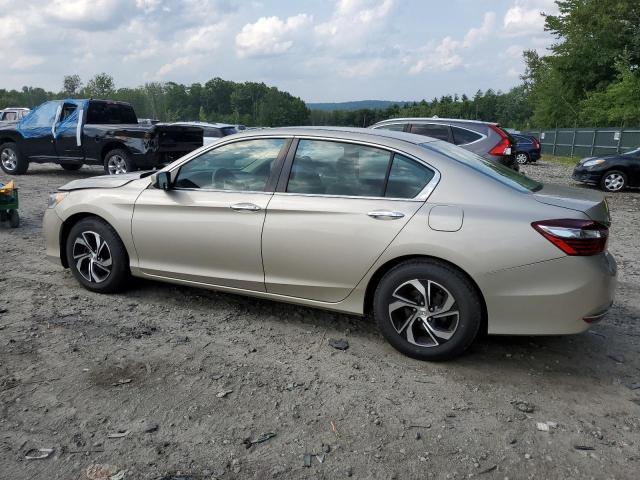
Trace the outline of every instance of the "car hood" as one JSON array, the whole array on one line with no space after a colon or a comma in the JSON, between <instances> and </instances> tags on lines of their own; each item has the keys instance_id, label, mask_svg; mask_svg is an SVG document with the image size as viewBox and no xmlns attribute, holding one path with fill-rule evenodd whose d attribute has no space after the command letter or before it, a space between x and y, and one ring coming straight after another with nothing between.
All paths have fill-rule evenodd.
<instances>
[{"instance_id":1,"label":"car hood","mask_svg":"<svg viewBox=\"0 0 640 480\"><path fill-rule=\"evenodd\" d=\"M539 202L546 204L583 212L591 219L609 225L610 223L610 217L608 208L604 194L594 190L584 189L551 184L544 184L543 188L533 193L534 198Z\"/></svg>"},{"instance_id":2,"label":"car hood","mask_svg":"<svg viewBox=\"0 0 640 480\"><path fill-rule=\"evenodd\" d=\"M62 191L68 191L84 189L103 188L116 188L121 187L135 180L151 175L154 172L134 172L130 173L117 175L107 175L91 177L84 179L73 180L58 189Z\"/></svg>"}]
</instances>

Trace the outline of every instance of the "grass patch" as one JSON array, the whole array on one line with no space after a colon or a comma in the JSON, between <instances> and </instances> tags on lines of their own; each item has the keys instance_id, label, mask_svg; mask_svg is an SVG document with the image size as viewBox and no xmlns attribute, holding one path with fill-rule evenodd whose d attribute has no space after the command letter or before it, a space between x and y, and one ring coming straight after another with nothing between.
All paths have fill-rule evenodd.
<instances>
[{"instance_id":1,"label":"grass patch","mask_svg":"<svg viewBox=\"0 0 640 480\"><path fill-rule=\"evenodd\" d=\"M575 166L579 159L578 157L557 156L546 154L542 154L542 160L546 162L564 165L565 166L571 166L571 167Z\"/></svg>"}]
</instances>

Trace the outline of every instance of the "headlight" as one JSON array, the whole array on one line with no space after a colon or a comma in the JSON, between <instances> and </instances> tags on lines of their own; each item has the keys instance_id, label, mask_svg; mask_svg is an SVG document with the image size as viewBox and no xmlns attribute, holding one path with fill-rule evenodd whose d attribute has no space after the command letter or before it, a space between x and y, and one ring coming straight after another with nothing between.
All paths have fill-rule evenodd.
<instances>
[{"instance_id":1,"label":"headlight","mask_svg":"<svg viewBox=\"0 0 640 480\"><path fill-rule=\"evenodd\" d=\"M590 167L594 166L599 165L605 162L605 160L603 159L593 159L595 160L590 160L584 163L583 166L586 167Z\"/></svg>"},{"instance_id":2,"label":"headlight","mask_svg":"<svg viewBox=\"0 0 640 480\"><path fill-rule=\"evenodd\" d=\"M55 208L68 194L68 192L57 192L49 195L47 208Z\"/></svg>"}]
</instances>

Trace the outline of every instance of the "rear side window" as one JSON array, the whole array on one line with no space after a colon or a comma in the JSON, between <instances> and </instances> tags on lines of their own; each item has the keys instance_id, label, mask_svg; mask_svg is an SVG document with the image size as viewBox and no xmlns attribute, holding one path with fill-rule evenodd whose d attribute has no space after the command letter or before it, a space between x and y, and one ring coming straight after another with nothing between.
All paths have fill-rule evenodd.
<instances>
[{"instance_id":1,"label":"rear side window","mask_svg":"<svg viewBox=\"0 0 640 480\"><path fill-rule=\"evenodd\" d=\"M383 125L375 128L378 129L388 130L395 131L404 131L404 129L406 124L390 124L386 125Z\"/></svg>"},{"instance_id":2,"label":"rear side window","mask_svg":"<svg viewBox=\"0 0 640 480\"><path fill-rule=\"evenodd\" d=\"M390 152L372 147L347 143L313 140L300 140L293 162L286 192L306 194L321 194L345 196L380 197L384 196L385 180L391 156Z\"/></svg>"},{"instance_id":3,"label":"rear side window","mask_svg":"<svg viewBox=\"0 0 640 480\"><path fill-rule=\"evenodd\" d=\"M102 102L91 101L89 105L86 124L137 124L138 122L137 118L133 109L130 105Z\"/></svg>"},{"instance_id":4,"label":"rear side window","mask_svg":"<svg viewBox=\"0 0 640 480\"><path fill-rule=\"evenodd\" d=\"M482 135L476 132L466 129L452 126L453 140L456 145L462 145L471 143L478 140L482 138Z\"/></svg>"},{"instance_id":5,"label":"rear side window","mask_svg":"<svg viewBox=\"0 0 640 480\"><path fill-rule=\"evenodd\" d=\"M399 154L395 154L393 160L388 179L385 196L395 198L413 198L426 186L436 173L427 167Z\"/></svg>"},{"instance_id":6,"label":"rear side window","mask_svg":"<svg viewBox=\"0 0 640 480\"><path fill-rule=\"evenodd\" d=\"M412 124L410 130L411 133L427 136L445 141L449 141L449 125L429 124Z\"/></svg>"}]
</instances>

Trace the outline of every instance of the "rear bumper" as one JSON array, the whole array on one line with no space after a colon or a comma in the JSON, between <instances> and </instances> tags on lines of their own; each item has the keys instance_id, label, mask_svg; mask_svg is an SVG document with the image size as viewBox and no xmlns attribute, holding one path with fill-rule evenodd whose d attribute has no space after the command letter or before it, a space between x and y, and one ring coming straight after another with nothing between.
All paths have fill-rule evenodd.
<instances>
[{"instance_id":1,"label":"rear bumper","mask_svg":"<svg viewBox=\"0 0 640 480\"><path fill-rule=\"evenodd\" d=\"M617 267L614 257L607 253L589 257L572 257L568 256L557 259L491 273L477 279L480 288L484 294L488 313L488 329L491 334L524 335L551 335L579 333L589 328L592 323L601 319L612 305L617 281Z\"/></svg>"}]
</instances>

